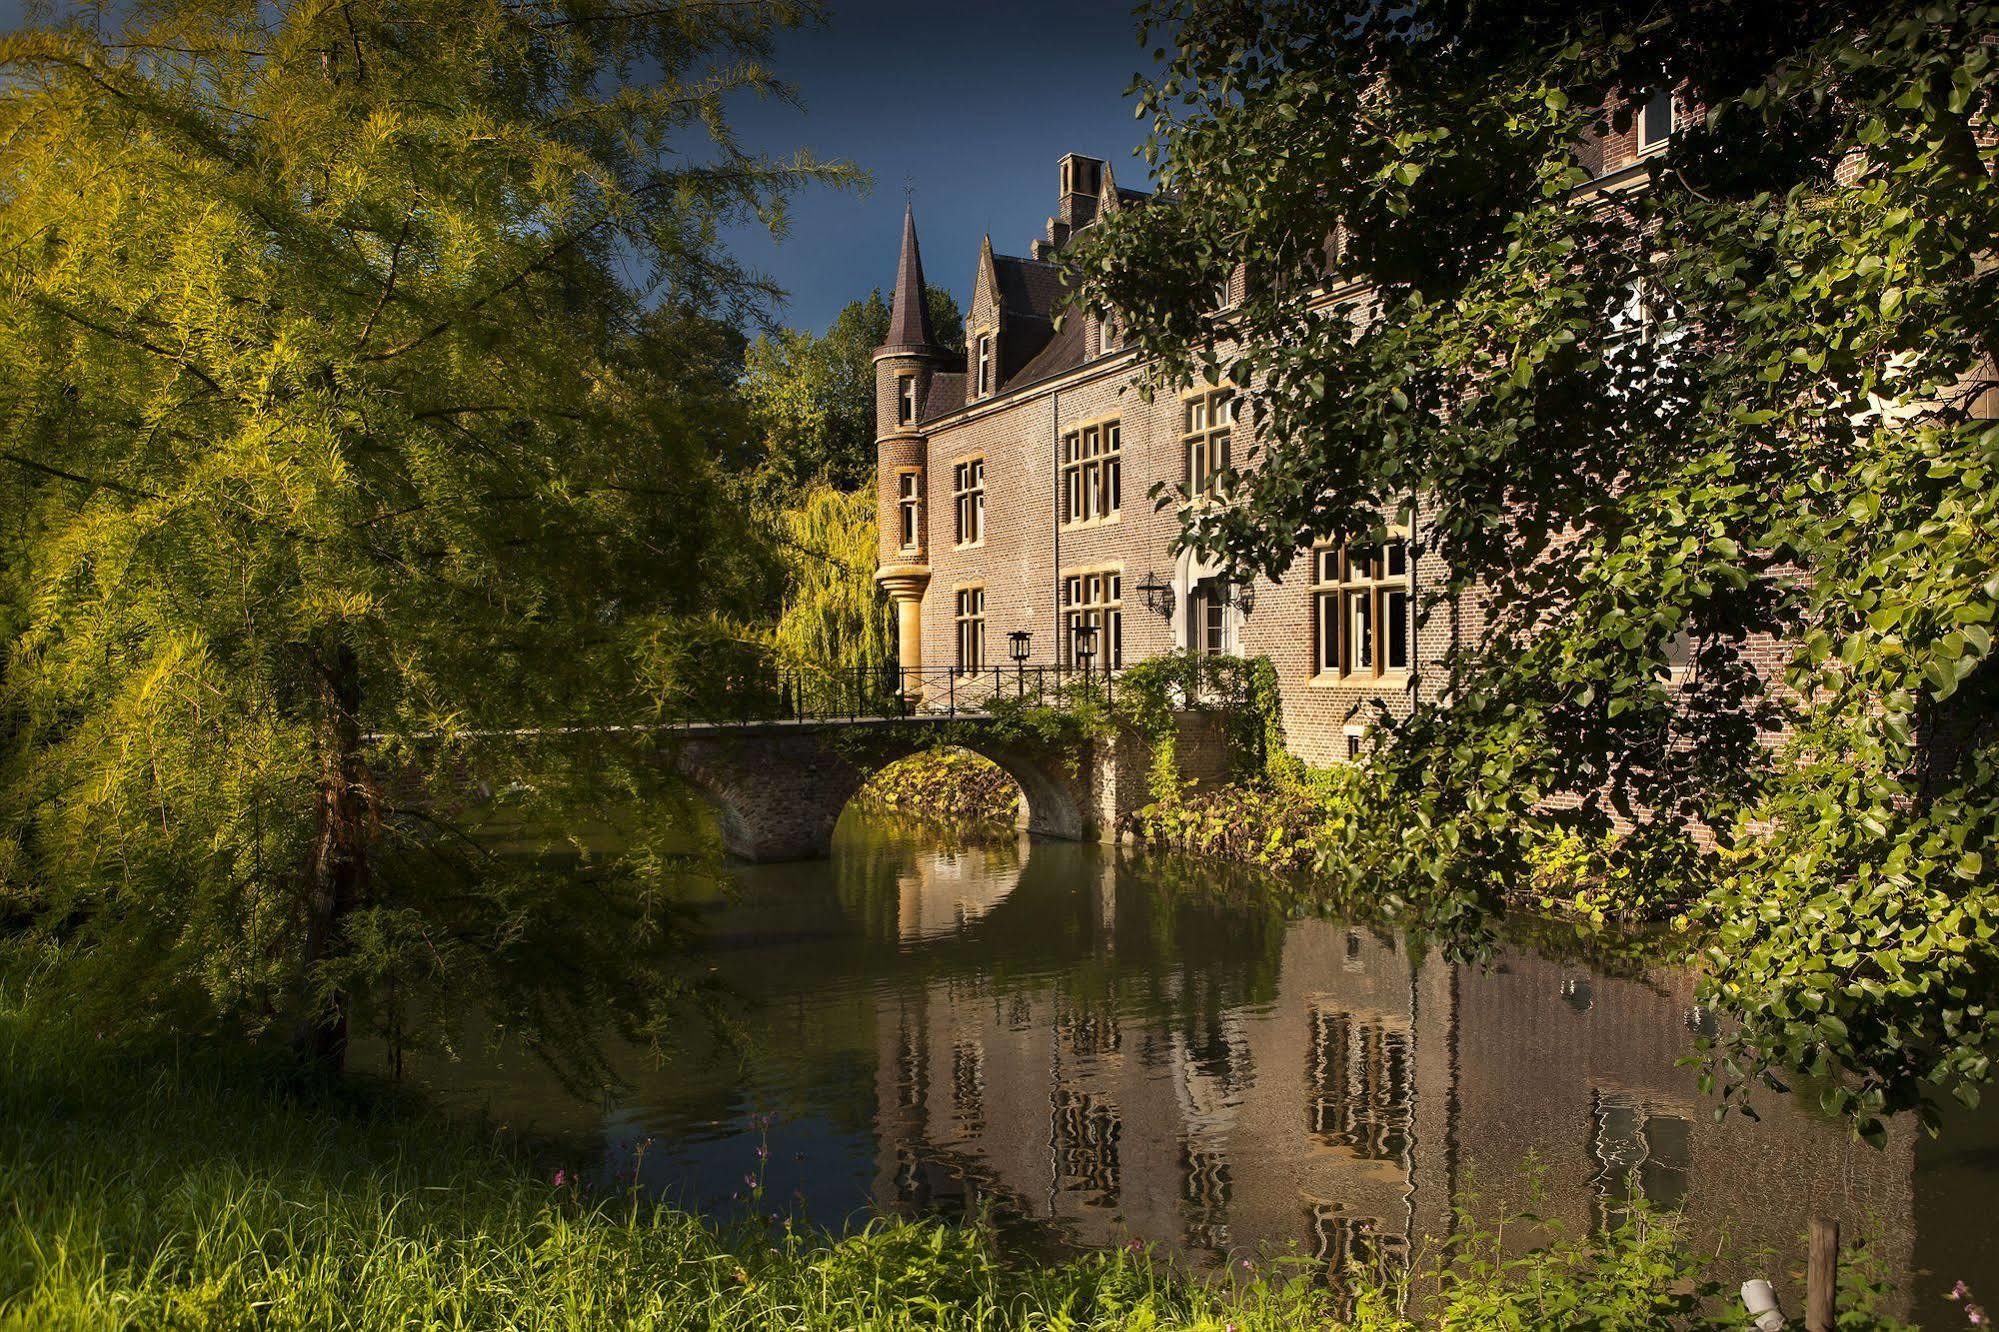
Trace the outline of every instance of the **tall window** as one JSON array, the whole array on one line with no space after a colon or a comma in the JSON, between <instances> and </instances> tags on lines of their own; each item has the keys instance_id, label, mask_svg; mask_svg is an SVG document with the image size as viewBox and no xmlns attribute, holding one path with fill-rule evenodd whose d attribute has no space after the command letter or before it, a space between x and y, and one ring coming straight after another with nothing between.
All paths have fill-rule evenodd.
<instances>
[{"instance_id":1,"label":"tall window","mask_svg":"<svg viewBox=\"0 0 1999 1332\"><path fill-rule=\"evenodd\" d=\"M975 339L975 396L985 397L993 390L993 336L989 333L982 333Z\"/></svg>"},{"instance_id":2,"label":"tall window","mask_svg":"<svg viewBox=\"0 0 1999 1332\"><path fill-rule=\"evenodd\" d=\"M1190 647L1200 655L1219 656L1232 654L1233 648L1229 611L1231 597L1224 579L1208 578L1199 581L1192 590L1189 600L1191 619Z\"/></svg>"},{"instance_id":3,"label":"tall window","mask_svg":"<svg viewBox=\"0 0 1999 1332\"><path fill-rule=\"evenodd\" d=\"M1661 90L1653 95L1640 110L1638 129L1638 149L1644 151L1662 146L1670 140L1676 128L1676 112L1674 95L1671 90Z\"/></svg>"},{"instance_id":4,"label":"tall window","mask_svg":"<svg viewBox=\"0 0 1999 1332\"><path fill-rule=\"evenodd\" d=\"M1213 492L1218 474L1229 467L1231 430L1236 415L1235 400L1231 390L1219 389L1187 399L1183 441L1186 464L1185 482L1188 495L1196 497Z\"/></svg>"},{"instance_id":5,"label":"tall window","mask_svg":"<svg viewBox=\"0 0 1999 1332\"><path fill-rule=\"evenodd\" d=\"M983 668L985 640L985 588L978 586L959 588L955 593L956 667L960 674L976 673Z\"/></svg>"},{"instance_id":6,"label":"tall window","mask_svg":"<svg viewBox=\"0 0 1999 1332\"><path fill-rule=\"evenodd\" d=\"M921 503L919 474L913 471L904 471L898 475L898 512L901 549L911 552L919 547L921 530Z\"/></svg>"},{"instance_id":7,"label":"tall window","mask_svg":"<svg viewBox=\"0 0 1999 1332\"><path fill-rule=\"evenodd\" d=\"M976 544L982 541L985 509L985 459L977 458L958 463L954 466L953 481L956 542L960 545Z\"/></svg>"},{"instance_id":8,"label":"tall window","mask_svg":"<svg viewBox=\"0 0 1999 1332\"><path fill-rule=\"evenodd\" d=\"M1076 648L1087 635L1091 652L1089 663L1093 669L1117 670L1122 667L1121 573L1115 570L1071 574L1064 577L1062 598L1064 631L1062 648L1065 662L1079 666L1085 663ZM1094 634L1086 635L1085 630L1095 630Z\"/></svg>"},{"instance_id":9,"label":"tall window","mask_svg":"<svg viewBox=\"0 0 1999 1332\"><path fill-rule=\"evenodd\" d=\"M1395 539L1378 546L1345 550L1331 546L1314 550L1314 589L1316 664L1320 675L1364 679L1405 672L1410 668L1411 615L1408 548L1405 540Z\"/></svg>"},{"instance_id":10,"label":"tall window","mask_svg":"<svg viewBox=\"0 0 1999 1332\"><path fill-rule=\"evenodd\" d=\"M897 417L899 424L911 424L917 419L917 381L915 375L903 375L898 377L898 396Z\"/></svg>"},{"instance_id":11,"label":"tall window","mask_svg":"<svg viewBox=\"0 0 1999 1332\"><path fill-rule=\"evenodd\" d=\"M1121 436L1119 423L1114 421L1081 428L1064 436L1062 456L1062 522L1069 524L1092 522L1118 516L1121 503Z\"/></svg>"}]
</instances>

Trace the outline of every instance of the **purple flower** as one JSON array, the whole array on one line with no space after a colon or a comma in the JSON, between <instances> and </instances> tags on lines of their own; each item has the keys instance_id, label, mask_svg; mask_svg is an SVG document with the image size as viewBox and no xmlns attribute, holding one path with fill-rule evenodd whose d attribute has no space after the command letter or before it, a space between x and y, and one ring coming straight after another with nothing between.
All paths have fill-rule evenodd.
<instances>
[{"instance_id":1,"label":"purple flower","mask_svg":"<svg viewBox=\"0 0 1999 1332\"><path fill-rule=\"evenodd\" d=\"M569 1180L564 1169L558 1168L554 1172L552 1178L552 1186L558 1188L564 1187Z\"/></svg>"}]
</instances>

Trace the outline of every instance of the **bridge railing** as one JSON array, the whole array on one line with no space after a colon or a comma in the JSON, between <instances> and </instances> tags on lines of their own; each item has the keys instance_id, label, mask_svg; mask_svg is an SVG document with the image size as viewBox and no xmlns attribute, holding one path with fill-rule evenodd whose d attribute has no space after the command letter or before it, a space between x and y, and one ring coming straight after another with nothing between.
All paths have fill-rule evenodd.
<instances>
[{"instance_id":1,"label":"bridge railing","mask_svg":"<svg viewBox=\"0 0 1999 1332\"><path fill-rule=\"evenodd\" d=\"M968 670L949 668L905 669L890 663L876 666L769 666L732 663L720 669L698 696L685 699L668 709L676 721L710 725L988 716L996 700L1043 706L1093 696L1109 703L1115 699L1115 673L1062 666L1007 665Z\"/></svg>"}]
</instances>

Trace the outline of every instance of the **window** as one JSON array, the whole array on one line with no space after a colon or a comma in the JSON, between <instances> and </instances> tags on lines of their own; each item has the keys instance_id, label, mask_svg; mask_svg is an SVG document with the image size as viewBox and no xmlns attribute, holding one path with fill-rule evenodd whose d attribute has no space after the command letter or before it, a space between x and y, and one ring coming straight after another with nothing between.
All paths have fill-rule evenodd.
<instances>
[{"instance_id":1,"label":"window","mask_svg":"<svg viewBox=\"0 0 1999 1332\"><path fill-rule=\"evenodd\" d=\"M1638 128L1638 147L1641 152L1664 146L1670 139L1676 128L1676 111L1674 95L1670 90L1663 90L1654 94L1640 110Z\"/></svg>"},{"instance_id":2,"label":"window","mask_svg":"<svg viewBox=\"0 0 1999 1332\"><path fill-rule=\"evenodd\" d=\"M993 385L993 336L989 333L981 333L975 340L975 396L983 397L991 393Z\"/></svg>"},{"instance_id":3,"label":"window","mask_svg":"<svg viewBox=\"0 0 1999 1332\"><path fill-rule=\"evenodd\" d=\"M956 542L960 545L975 545L983 540L985 461L980 457L955 464L953 478Z\"/></svg>"},{"instance_id":4,"label":"window","mask_svg":"<svg viewBox=\"0 0 1999 1332\"><path fill-rule=\"evenodd\" d=\"M1226 583L1218 578L1208 578L1197 582L1190 598L1191 625L1190 646L1198 655L1214 656L1231 655L1233 650L1230 619L1228 613L1231 597Z\"/></svg>"},{"instance_id":5,"label":"window","mask_svg":"<svg viewBox=\"0 0 1999 1332\"><path fill-rule=\"evenodd\" d=\"M956 667L958 674L973 674L983 669L985 640L985 589L980 586L958 588L955 595Z\"/></svg>"},{"instance_id":6,"label":"window","mask_svg":"<svg viewBox=\"0 0 1999 1332\"><path fill-rule=\"evenodd\" d=\"M1337 547L1321 547L1314 550L1315 665L1320 676L1367 679L1406 672L1410 667L1410 574L1407 541L1397 538L1378 546L1347 551Z\"/></svg>"},{"instance_id":7,"label":"window","mask_svg":"<svg viewBox=\"0 0 1999 1332\"><path fill-rule=\"evenodd\" d=\"M898 477L898 507L901 550L913 551L919 548L921 533L921 514L920 477L916 471L902 471Z\"/></svg>"},{"instance_id":8,"label":"window","mask_svg":"<svg viewBox=\"0 0 1999 1332\"><path fill-rule=\"evenodd\" d=\"M1121 436L1119 423L1114 421L1080 428L1064 436L1062 452L1062 523L1073 524L1101 521L1118 516L1121 503Z\"/></svg>"},{"instance_id":9,"label":"window","mask_svg":"<svg viewBox=\"0 0 1999 1332\"><path fill-rule=\"evenodd\" d=\"M1116 670L1122 667L1121 573L1115 569L1065 575L1062 585L1063 622L1064 628L1062 650L1065 663L1077 666L1085 665L1085 657L1077 650L1084 637L1090 638L1088 664L1094 669Z\"/></svg>"},{"instance_id":10,"label":"window","mask_svg":"<svg viewBox=\"0 0 1999 1332\"><path fill-rule=\"evenodd\" d=\"M1186 464L1185 484L1187 493L1193 497L1214 493L1218 475L1230 466L1230 436L1236 413L1236 405L1232 390L1218 389L1186 400L1186 420L1183 441Z\"/></svg>"},{"instance_id":11,"label":"window","mask_svg":"<svg viewBox=\"0 0 1999 1332\"><path fill-rule=\"evenodd\" d=\"M897 419L899 424L910 424L917 420L917 381L915 375L902 375L898 377Z\"/></svg>"}]
</instances>

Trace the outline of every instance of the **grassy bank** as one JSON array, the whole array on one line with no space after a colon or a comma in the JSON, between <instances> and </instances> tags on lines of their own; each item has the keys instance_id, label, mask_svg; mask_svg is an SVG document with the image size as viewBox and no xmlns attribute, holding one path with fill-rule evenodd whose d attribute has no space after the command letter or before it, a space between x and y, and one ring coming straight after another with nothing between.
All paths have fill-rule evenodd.
<instances>
[{"instance_id":1,"label":"grassy bank","mask_svg":"<svg viewBox=\"0 0 1999 1332\"><path fill-rule=\"evenodd\" d=\"M371 1084L309 1085L229 1044L103 1042L63 1020L30 1022L16 981L0 992L0 1329L447 1328L835 1328L1362 1329L1396 1332L1411 1328L1381 1292L1340 1313L1302 1267L1273 1263L1212 1286L1177 1280L1141 1250L1119 1250L1049 1267L1010 1263L981 1230L889 1221L840 1240L772 1224L722 1232L694 1217L622 1196L594 1199L553 1173L561 1163L482 1127L440 1116L409 1094ZM1706 1328L1692 1310L1710 1299L1670 1225L1656 1224L1606 1244L1569 1244L1507 1260L1484 1239L1470 1242L1423 1327Z\"/></svg>"}]
</instances>

